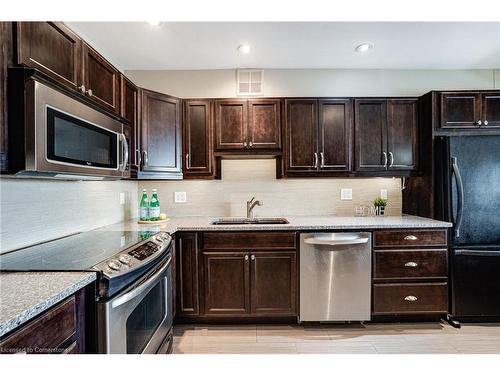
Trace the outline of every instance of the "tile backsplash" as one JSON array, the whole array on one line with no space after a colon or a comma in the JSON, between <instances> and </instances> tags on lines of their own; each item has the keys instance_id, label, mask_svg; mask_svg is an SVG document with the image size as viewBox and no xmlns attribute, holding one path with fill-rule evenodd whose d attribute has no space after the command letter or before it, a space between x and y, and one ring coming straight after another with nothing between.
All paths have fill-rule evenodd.
<instances>
[{"instance_id":1,"label":"tile backsplash","mask_svg":"<svg viewBox=\"0 0 500 375\"><path fill-rule=\"evenodd\" d=\"M386 189L389 201L386 215L400 215L402 210L401 201L400 179L386 178L275 179L275 161L268 159L250 160L223 160L222 165L222 180L142 181L68 181L4 178L0 178L0 253L21 247L137 217L140 190L146 188L149 194L152 188L158 189L163 211L170 217L187 216L246 216L246 201L254 196L265 204L254 209L256 216L319 215L354 216L356 206L372 204L373 199L380 195L380 189ZM352 201L341 201L340 188L352 188ZM187 203L174 203L174 192L187 192ZM120 193L124 194L125 204L120 204Z\"/></svg>"},{"instance_id":2,"label":"tile backsplash","mask_svg":"<svg viewBox=\"0 0 500 375\"><path fill-rule=\"evenodd\" d=\"M1 178L0 183L0 253L38 242L49 240L81 231L89 230L102 226L114 223L137 216L137 181L65 181L10 178ZM125 204L120 204L120 193L124 194Z\"/></svg>"},{"instance_id":3,"label":"tile backsplash","mask_svg":"<svg viewBox=\"0 0 500 375\"><path fill-rule=\"evenodd\" d=\"M163 212L172 217L185 216L246 216L246 201L254 196L265 204L254 209L257 216L320 215L353 216L357 205L371 205L374 199L379 196L381 189L387 189L388 202L387 215L400 215L402 210L401 201L401 179L389 178L373 178L279 179L275 178L275 161L268 159L257 159L253 160L222 160L222 180L146 181L139 181L139 190L145 188L150 193L152 188L157 188L160 198ZM340 188L352 188L353 195L351 201L340 201ZM174 203L174 192L187 192L187 203Z\"/></svg>"}]
</instances>

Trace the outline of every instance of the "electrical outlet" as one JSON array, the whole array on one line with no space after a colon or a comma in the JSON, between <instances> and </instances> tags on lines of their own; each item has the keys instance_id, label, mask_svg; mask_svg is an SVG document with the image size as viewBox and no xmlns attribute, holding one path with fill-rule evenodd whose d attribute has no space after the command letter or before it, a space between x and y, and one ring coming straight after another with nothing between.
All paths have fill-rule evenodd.
<instances>
[{"instance_id":1,"label":"electrical outlet","mask_svg":"<svg viewBox=\"0 0 500 375\"><path fill-rule=\"evenodd\" d=\"M381 189L380 192L380 198L385 199L387 199L387 194L388 196L387 189Z\"/></svg>"},{"instance_id":2,"label":"electrical outlet","mask_svg":"<svg viewBox=\"0 0 500 375\"><path fill-rule=\"evenodd\" d=\"M174 202L177 203L183 203L187 202L187 196L186 192L175 192L174 195Z\"/></svg>"},{"instance_id":3,"label":"electrical outlet","mask_svg":"<svg viewBox=\"0 0 500 375\"><path fill-rule=\"evenodd\" d=\"M342 188L341 191L341 200L352 200L352 189L350 188Z\"/></svg>"},{"instance_id":4,"label":"electrical outlet","mask_svg":"<svg viewBox=\"0 0 500 375\"><path fill-rule=\"evenodd\" d=\"M125 203L125 194L124 192L120 192L119 197L120 205L124 205Z\"/></svg>"}]
</instances>

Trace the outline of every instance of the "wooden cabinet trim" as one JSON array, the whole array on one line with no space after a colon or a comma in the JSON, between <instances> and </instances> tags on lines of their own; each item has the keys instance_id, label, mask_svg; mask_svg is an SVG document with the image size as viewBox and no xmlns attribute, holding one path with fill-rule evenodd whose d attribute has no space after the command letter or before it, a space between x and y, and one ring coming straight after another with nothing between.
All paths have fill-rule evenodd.
<instances>
[{"instance_id":1,"label":"wooden cabinet trim","mask_svg":"<svg viewBox=\"0 0 500 375\"><path fill-rule=\"evenodd\" d=\"M253 149L281 150L281 100L277 99L249 99L248 104L247 141L249 145L253 144L248 148ZM255 112L255 107L264 105L274 107L274 121L270 120L270 123L264 123L260 124L256 123L256 119L254 118ZM274 135L274 139L268 139L267 142L265 140L260 142L255 139L255 133L266 129L271 130Z\"/></svg>"},{"instance_id":2,"label":"wooden cabinet trim","mask_svg":"<svg viewBox=\"0 0 500 375\"><path fill-rule=\"evenodd\" d=\"M387 109L388 122L387 127L387 145L389 160L388 170L414 170L418 169L418 117L418 98L406 98L404 99L392 99L388 100ZM411 119L407 119L404 122L409 129L404 129L411 132L410 139L405 143L401 141L403 138L403 134L401 134L401 129L397 129L395 124L402 120L396 116L395 106L402 105L410 105L412 108L412 112ZM397 143L398 145L404 144L406 148L411 148L411 153L403 152L403 154L411 154L411 162L406 164L400 162L400 157L397 153L396 148ZM393 142L395 138L400 142ZM400 130L399 134L396 130Z\"/></svg>"},{"instance_id":3,"label":"wooden cabinet trim","mask_svg":"<svg viewBox=\"0 0 500 375\"><path fill-rule=\"evenodd\" d=\"M248 137L247 133L248 113L248 101L245 99L220 99L215 101L215 118L216 140L216 150L239 149L245 148L244 144ZM239 129L240 135L238 139L234 139L231 141L223 141L224 136L223 131L228 130L223 127L222 108L225 106L234 106L241 107L241 117L238 121L239 123Z\"/></svg>"},{"instance_id":4,"label":"wooden cabinet trim","mask_svg":"<svg viewBox=\"0 0 500 375\"><path fill-rule=\"evenodd\" d=\"M199 279L198 270L199 266L198 253L198 249L197 245L198 237L197 233L183 233L177 236L178 245L177 248L177 284L176 288L177 292L177 301L178 307L177 311L178 315L198 315L200 311L199 308ZM192 288L191 293L191 301L185 301L185 287ZM186 264L184 262L187 251L190 252L191 261L189 265L189 269L185 268ZM190 285L184 285L184 277L189 277L191 280ZM184 242L191 241L191 247L188 243L185 247Z\"/></svg>"}]
</instances>

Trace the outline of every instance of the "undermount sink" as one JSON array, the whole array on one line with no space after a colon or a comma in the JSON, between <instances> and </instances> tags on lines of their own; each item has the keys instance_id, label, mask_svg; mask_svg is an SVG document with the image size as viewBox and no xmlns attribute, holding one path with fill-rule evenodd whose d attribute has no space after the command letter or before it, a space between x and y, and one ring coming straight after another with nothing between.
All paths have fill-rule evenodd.
<instances>
[{"instance_id":1,"label":"undermount sink","mask_svg":"<svg viewBox=\"0 0 500 375\"><path fill-rule=\"evenodd\" d=\"M288 220L285 218L269 218L261 217L259 218L250 219L244 218L222 218L216 219L210 224L215 225L235 225L258 224L289 224Z\"/></svg>"}]
</instances>

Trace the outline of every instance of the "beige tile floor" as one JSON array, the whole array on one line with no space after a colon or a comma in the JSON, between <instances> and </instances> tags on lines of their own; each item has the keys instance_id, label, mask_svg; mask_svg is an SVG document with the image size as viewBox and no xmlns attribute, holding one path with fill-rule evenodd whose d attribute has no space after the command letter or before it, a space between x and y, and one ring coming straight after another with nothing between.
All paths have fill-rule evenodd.
<instances>
[{"instance_id":1,"label":"beige tile floor","mask_svg":"<svg viewBox=\"0 0 500 375\"><path fill-rule=\"evenodd\" d=\"M500 354L500 324L464 324L461 329L455 329L445 323L434 323L386 324L344 325L308 325L304 326L294 325L180 325L174 326L174 354L291 354L304 353L319 354L323 353L338 354L375 354L379 353L396 354L410 354L414 353L429 354L458 354L462 353L481 354Z\"/></svg>"}]
</instances>

